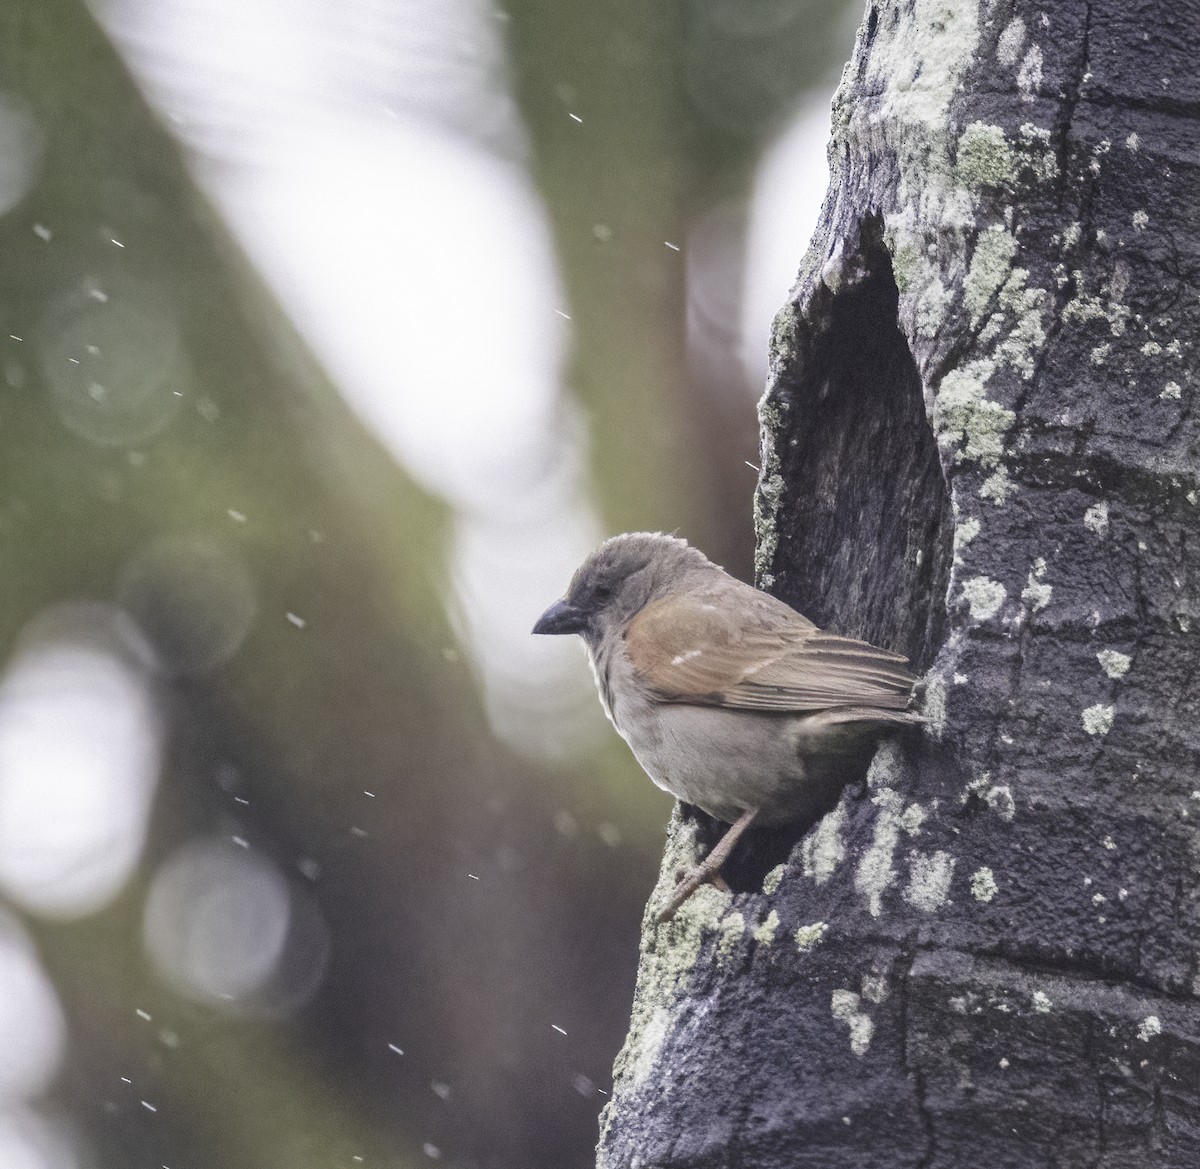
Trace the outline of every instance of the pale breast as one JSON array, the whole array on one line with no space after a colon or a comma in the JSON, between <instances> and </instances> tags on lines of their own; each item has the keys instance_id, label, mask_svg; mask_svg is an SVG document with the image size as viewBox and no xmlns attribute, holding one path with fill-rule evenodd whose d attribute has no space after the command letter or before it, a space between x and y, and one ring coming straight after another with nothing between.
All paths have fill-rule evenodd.
<instances>
[{"instance_id":1,"label":"pale breast","mask_svg":"<svg viewBox=\"0 0 1200 1169\"><path fill-rule=\"evenodd\" d=\"M799 719L692 705L664 703L649 696L635 676L627 658L619 651L606 656L593 655L593 665L605 710L645 771L659 787L729 823L750 807L762 807L764 821L793 819L795 803L803 802L805 769L796 749L794 725Z\"/></svg>"}]
</instances>

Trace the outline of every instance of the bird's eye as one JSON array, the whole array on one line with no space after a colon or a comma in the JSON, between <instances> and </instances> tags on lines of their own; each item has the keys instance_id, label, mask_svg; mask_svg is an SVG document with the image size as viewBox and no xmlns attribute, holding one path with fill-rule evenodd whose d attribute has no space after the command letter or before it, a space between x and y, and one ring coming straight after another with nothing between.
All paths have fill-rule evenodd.
<instances>
[{"instance_id":1,"label":"bird's eye","mask_svg":"<svg viewBox=\"0 0 1200 1169\"><path fill-rule=\"evenodd\" d=\"M607 603L613 597L613 589L611 585L607 584L599 584L595 586L593 594L595 600L601 604Z\"/></svg>"}]
</instances>

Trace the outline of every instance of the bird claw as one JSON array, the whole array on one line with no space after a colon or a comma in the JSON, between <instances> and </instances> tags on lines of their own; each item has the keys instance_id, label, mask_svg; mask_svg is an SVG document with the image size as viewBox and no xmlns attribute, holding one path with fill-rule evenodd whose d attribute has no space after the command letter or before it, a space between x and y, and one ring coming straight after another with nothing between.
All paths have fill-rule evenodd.
<instances>
[{"instance_id":1,"label":"bird claw","mask_svg":"<svg viewBox=\"0 0 1200 1169\"><path fill-rule=\"evenodd\" d=\"M710 883L720 891L727 893L732 892L718 869L714 871L703 863L688 870L680 869L675 872L676 884L666 903L656 914L656 921L662 923L671 920L682 904L703 884Z\"/></svg>"},{"instance_id":2,"label":"bird claw","mask_svg":"<svg viewBox=\"0 0 1200 1169\"><path fill-rule=\"evenodd\" d=\"M752 823L759 810L757 806L748 809L742 813L704 860L679 879L670 897L664 906L656 915L656 920L661 923L670 920L681 905L702 883L711 882L723 891L728 891L728 886L721 877L721 870L732 848L746 828Z\"/></svg>"}]
</instances>

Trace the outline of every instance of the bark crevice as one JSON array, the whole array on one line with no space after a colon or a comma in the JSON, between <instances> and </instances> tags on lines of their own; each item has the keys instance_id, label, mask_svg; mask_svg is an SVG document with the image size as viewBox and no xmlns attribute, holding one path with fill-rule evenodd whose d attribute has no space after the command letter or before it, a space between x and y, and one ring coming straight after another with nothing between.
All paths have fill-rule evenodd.
<instances>
[{"instance_id":1,"label":"bark crevice","mask_svg":"<svg viewBox=\"0 0 1200 1169\"><path fill-rule=\"evenodd\" d=\"M879 216L872 216L827 261L821 282L802 312L785 321L787 357L761 410L769 418L787 414L789 442L777 453L784 494L775 504L781 546L805 548L804 557L766 565L762 583L820 625L906 653L920 671L933 662L944 636L952 527L950 500L926 410L921 376L898 322L899 293ZM903 495L889 487L903 481Z\"/></svg>"}]
</instances>

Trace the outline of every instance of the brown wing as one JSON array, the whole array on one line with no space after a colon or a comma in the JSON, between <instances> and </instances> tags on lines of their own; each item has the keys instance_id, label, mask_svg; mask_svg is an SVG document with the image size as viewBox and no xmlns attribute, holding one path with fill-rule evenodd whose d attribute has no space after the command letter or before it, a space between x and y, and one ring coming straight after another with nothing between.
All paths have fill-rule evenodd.
<instances>
[{"instance_id":1,"label":"brown wing","mask_svg":"<svg viewBox=\"0 0 1200 1169\"><path fill-rule=\"evenodd\" d=\"M731 579L710 592L671 597L648 605L626 626L626 651L640 678L664 701L772 712L801 712L846 707L899 711L907 709L915 680L901 656L860 641L823 632L797 612L768 595Z\"/></svg>"}]
</instances>

